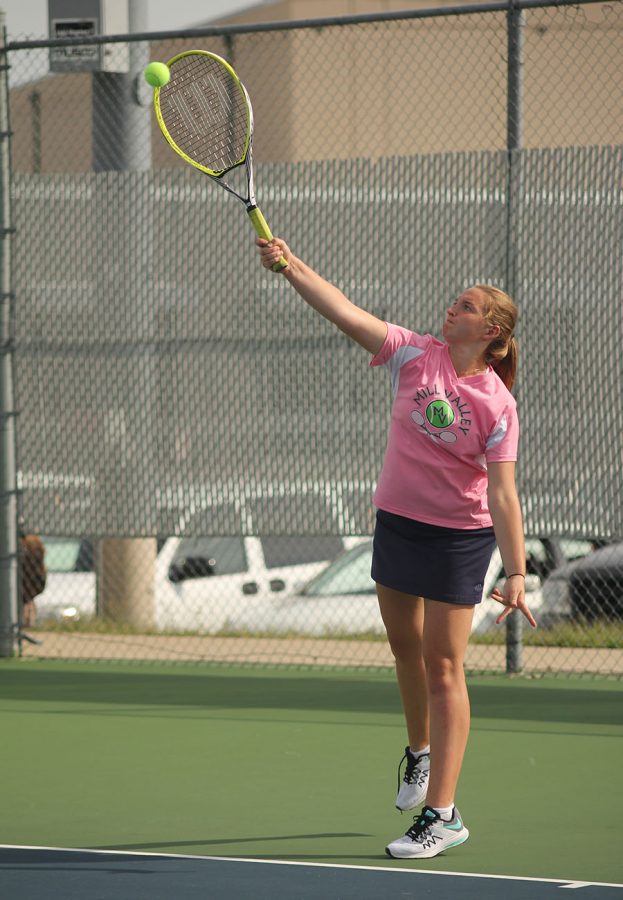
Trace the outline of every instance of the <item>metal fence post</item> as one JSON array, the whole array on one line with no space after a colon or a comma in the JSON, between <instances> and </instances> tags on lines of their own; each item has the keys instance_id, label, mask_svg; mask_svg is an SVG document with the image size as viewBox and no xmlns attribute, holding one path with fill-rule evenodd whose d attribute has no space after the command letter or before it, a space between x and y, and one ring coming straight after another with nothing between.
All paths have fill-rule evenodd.
<instances>
[{"instance_id":1,"label":"metal fence post","mask_svg":"<svg viewBox=\"0 0 623 900\"><path fill-rule=\"evenodd\" d=\"M11 255L10 144L8 80L8 61L6 49L5 13L0 11L0 657L9 657L13 655L18 617L17 514L17 484L14 395L13 384L13 336Z\"/></svg>"},{"instance_id":2,"label":"metal fence post","mask_svg":"<svg viewBox=\"0 0 623 900\"><path fill-rule=\"evenodd\" d=\"M509 0L509 8L507 14L508 65L507 76L507 150L508 170L507 174L506 271L506 283L509 294L515 298L519 286L517 242L517 189L519 182L520 153L523 140L523 84L525 12L514 5L513 0ZM506 618L506 673L519 673L523 667L523 621L521 613L515 612Z\"/></svg>"},{"instance_id":3,"label":"metal fence post","mask_svg":"<svg viewBox=\"0 0 623 900\"><path fill-rule=\"evenodd\" d=\"M151 105L140 105L138 101L139 85L144 86L151 101L152 92L143 81L143 71L150 58L149 43L130 41L130 72L126 74L96 72L93 76L94 99L93 132L94 170L99 171L114 170L118 171L147 170L151 169ZM155 538L134 538L106 536L99 541L96 560L97 580L97 614L113 622L122 623L148 630L155 624L154 585L157 544ZM129 15L130 33L143 32L147 26L147 0L129 0ZM111 455L120 485L128 480L126 469L129 459ZM151 380L155 380L156 361L153 352L148 358ZM150 228L149 224L141 217L142 228ZM139 465L144 465L146 447Z\"/></svg>"}]
</instances>

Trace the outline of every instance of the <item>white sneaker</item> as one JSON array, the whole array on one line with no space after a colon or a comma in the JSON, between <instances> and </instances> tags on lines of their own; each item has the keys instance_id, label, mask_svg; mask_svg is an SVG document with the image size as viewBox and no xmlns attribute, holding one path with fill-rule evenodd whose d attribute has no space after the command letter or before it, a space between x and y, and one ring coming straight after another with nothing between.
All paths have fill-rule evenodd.
<instances>
[{"instance_id":1,"label":"white sneaker","mask_svg":"<svg viewBox=\"0 0 623 900\"><path fill-rule=\"evenodd\" d=\"M462 820L458 811L454 806L451 821L442 820L436 812L426 805L420 815L414 818L414 823L408 830L405 835L395 840L386 847L386 853L393 858L413 858L422 859L434 857L445 850L463 843L468 839L469 833Z\"/></svg>"},{"instance_id":2,"label":"white sneaker","mask_svg":"<svg viewBox=\"0 0 623 900\"><path fill-rule=\"evenodd\" d=\"M423 803L426 797L430 771L430 755L426 753L415 758L409 747L405 747L405 753L398 767L398 791L395 805L397 809L404 811L413 809ZM402 764L406 759L406 768L401 784L400 777Z\"/></svg>"}]
</instances>

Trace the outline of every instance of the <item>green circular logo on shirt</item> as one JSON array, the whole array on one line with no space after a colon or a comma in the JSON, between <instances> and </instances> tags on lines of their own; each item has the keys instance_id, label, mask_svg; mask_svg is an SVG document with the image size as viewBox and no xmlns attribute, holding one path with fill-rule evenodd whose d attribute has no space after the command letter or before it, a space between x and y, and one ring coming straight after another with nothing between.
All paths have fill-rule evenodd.
<instances>
[{"instance_id":1,"label":"green circular logo on shirt","mask_svg":"<svg viewBox=\"0 0 623 900\"><path fill-rule=\"evenodd\" d=\"M446 428L452 425L455 419L455 414L449 403L443 400L434 400L426 407L426 417L431 426L441 429Z\"/></svg>"}]
</instances>

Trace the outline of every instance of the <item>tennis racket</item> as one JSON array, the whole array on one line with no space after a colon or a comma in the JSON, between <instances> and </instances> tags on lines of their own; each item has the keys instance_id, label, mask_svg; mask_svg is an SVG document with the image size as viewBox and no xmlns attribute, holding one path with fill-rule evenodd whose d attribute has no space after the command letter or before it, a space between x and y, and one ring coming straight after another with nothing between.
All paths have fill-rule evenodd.
<instances>
[{"instance_id":1,"label":"tennis racket","mask_svg":"<svg viewBox=\"0 0 623 900\"><path fill-rule=\"evenodd\" d=\"M154 90L154 107L160 129L173 150L192 166L210 177L223 188L243 202L257 235L270 241L274 237L256 202L252 161L253 113L248 93L231 65L218 55L207 51L193 50L178 54L167 62L170 72L170 81ZM238 191L223 177L240 166L246 167L247 195ZM276 272L288 266L284 257L272 267Z\"/></svg>"}]
</instances>

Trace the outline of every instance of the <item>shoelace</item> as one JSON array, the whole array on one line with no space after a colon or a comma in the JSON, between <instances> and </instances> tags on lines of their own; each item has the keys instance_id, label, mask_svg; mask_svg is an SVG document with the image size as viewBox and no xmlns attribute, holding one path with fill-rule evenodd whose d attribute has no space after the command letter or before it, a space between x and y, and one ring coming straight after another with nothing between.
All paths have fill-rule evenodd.
<instances>
[{"instance_id":1,"label":"shoelace","mask_svg":"<svg viewBox=\"0 0 623 900\"><path fill-rule=\"evenodd\" d=\"M439 817L428 814L430 808L426 807L418 816L414 817L414 824L407 830L406 835L411 838L414 842L423 844L426 846L430 846L437 842L440 838L432 833L431 828L439 819Z\"/></svg>"},{"instance_id":2,"label":"shoelace","mask_svg":"<svg viewBox=\"0 0 623 900\"><path fill-rule=\"evenodd\" d=\"M423 757L414 758L407 746L405 753L398 766L398 775L397 790L400 790L401 779L407 784L411 784L415 783L419 785L426 776L419 767L416 774L416 768ZM401 776L402 763L406 761L406 767L404 777Z\"/></svg>"}]
</instances>

